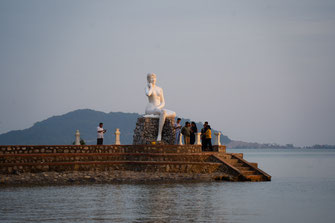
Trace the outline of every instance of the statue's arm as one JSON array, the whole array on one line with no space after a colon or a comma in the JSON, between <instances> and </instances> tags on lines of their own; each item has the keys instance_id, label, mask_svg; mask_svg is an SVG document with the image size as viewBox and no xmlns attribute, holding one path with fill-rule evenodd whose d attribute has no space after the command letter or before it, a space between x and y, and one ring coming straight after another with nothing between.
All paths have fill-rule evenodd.
<instances>
[{"instance_id":1,"label":"statue's arm","mask_svg":"<svg viewBox=\"0 0 335 223\"><path fill-rule=\"evenodd\" d=\"M151 95L153 91L152 85L150 84L151 85L147 85L145 89L145 92L147 96L151 96Z\"/></svg>"},{"instance_id":2,"label":"statue's arm","mask_svg":"<svg viewBox=\"0 0 335 223\"><path fill-rule=\"evenodd\" d=\"M162 109L165 105L165 101L163 93L163 89L161 89L160 98L160 102L161 102L159 106L157 107L160 109Z\"/></svg>"}]
</instances>

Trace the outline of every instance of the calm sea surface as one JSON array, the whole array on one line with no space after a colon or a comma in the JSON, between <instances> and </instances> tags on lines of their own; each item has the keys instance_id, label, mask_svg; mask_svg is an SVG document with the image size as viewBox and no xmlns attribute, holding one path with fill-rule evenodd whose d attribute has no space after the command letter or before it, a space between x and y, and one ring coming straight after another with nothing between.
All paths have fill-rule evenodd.
<instances>
[{"instance_id":1,"label":"calm sea surface","mask_svg":"<svg viewBox=\"0 0 335 223\"><path fill-rule=\"evenodd\" d=\"M242 152L247 160L253 162L258 162L260 168L272 176L272 182L243 182L239 183L223 182L197 183L145 184L123 184L107 185L31 187L0 188L0 222L247 222L268 223L277 222L312 223L335 222L335 150L291 150L247 149L245 150L232 150L228 152Z\"/></svg>"}]
</instances>

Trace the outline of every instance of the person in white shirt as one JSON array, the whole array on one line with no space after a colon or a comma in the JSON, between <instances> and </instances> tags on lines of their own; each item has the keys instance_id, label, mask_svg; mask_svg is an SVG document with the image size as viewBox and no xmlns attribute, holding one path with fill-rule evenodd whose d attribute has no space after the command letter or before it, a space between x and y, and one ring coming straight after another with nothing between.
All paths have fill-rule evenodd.
<instances>
[{"instance_id":1,"label":"person in white shirt","mask_svg":"<svg viewBox=\"0 0 335 223\"><path fill-rule=\"evenodd\" d=\"M103 145L103 141L104 133L107 131L103 129L103 123L99 123L99 126L97 128L97 145Z\"/></svg>"},{"instance_id":2,"label":"person in white shirt","mask_svg":"<svg viewBox=\"0 0 335 223\"><path fill-rule=\"evenodd\" d=\"M174 128L175 128L176 135L175 144L178 145L179 143L180 138L181 128L182 127L180 123L182 121L180 120L182 119L178 118L176 123L175 124Z\"/></svg>"}]
</instances>

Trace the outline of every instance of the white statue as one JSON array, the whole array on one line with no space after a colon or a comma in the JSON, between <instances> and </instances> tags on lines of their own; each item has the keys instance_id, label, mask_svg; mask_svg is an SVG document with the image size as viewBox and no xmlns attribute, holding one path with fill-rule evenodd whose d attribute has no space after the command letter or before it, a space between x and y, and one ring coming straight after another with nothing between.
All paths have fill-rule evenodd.
<instances>
[{"instance_id":1,"label":"white statue","mask_svg":"<svg viewBox=\"0 0 335 223\"><path fill-rule=\"evenodd\" d=\"M162 132L166 117L175 117L176 113L172 111L165 109L163 109L165 105L165 102L163 93L163 89L157 86L156 85L156 76L154 73L150 73L148 74L147 75L147 85L145 91L149 101L148 105L146 107L145 113L148 118L148 116L159 117L159 127L158 132L157 141L161 141L162 136Z\"/></svg>"}]
</instances>

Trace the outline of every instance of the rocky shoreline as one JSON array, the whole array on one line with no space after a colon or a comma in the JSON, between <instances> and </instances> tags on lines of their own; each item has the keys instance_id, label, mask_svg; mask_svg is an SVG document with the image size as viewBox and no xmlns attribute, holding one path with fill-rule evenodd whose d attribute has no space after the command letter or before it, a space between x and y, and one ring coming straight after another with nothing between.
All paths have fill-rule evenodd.
<instances>
[{"instance_id":1,"label":"rocky shoreline","mask_svg":"<svg viewBox=\"0 0 335 223\"><path fill-rule=\"evenodd\" d=\"M223 180L229 180L227 176L223 176L222 173L204 174L176 173L146 172L124 171L66 171L64 172L51 172L29 173L5 174L0 174L0 187L13 186L45 186L68 185L93 184L135 183L139 183L160 182L164 183L171 182L189 182Z\"/></svg>"}]
</instances>

